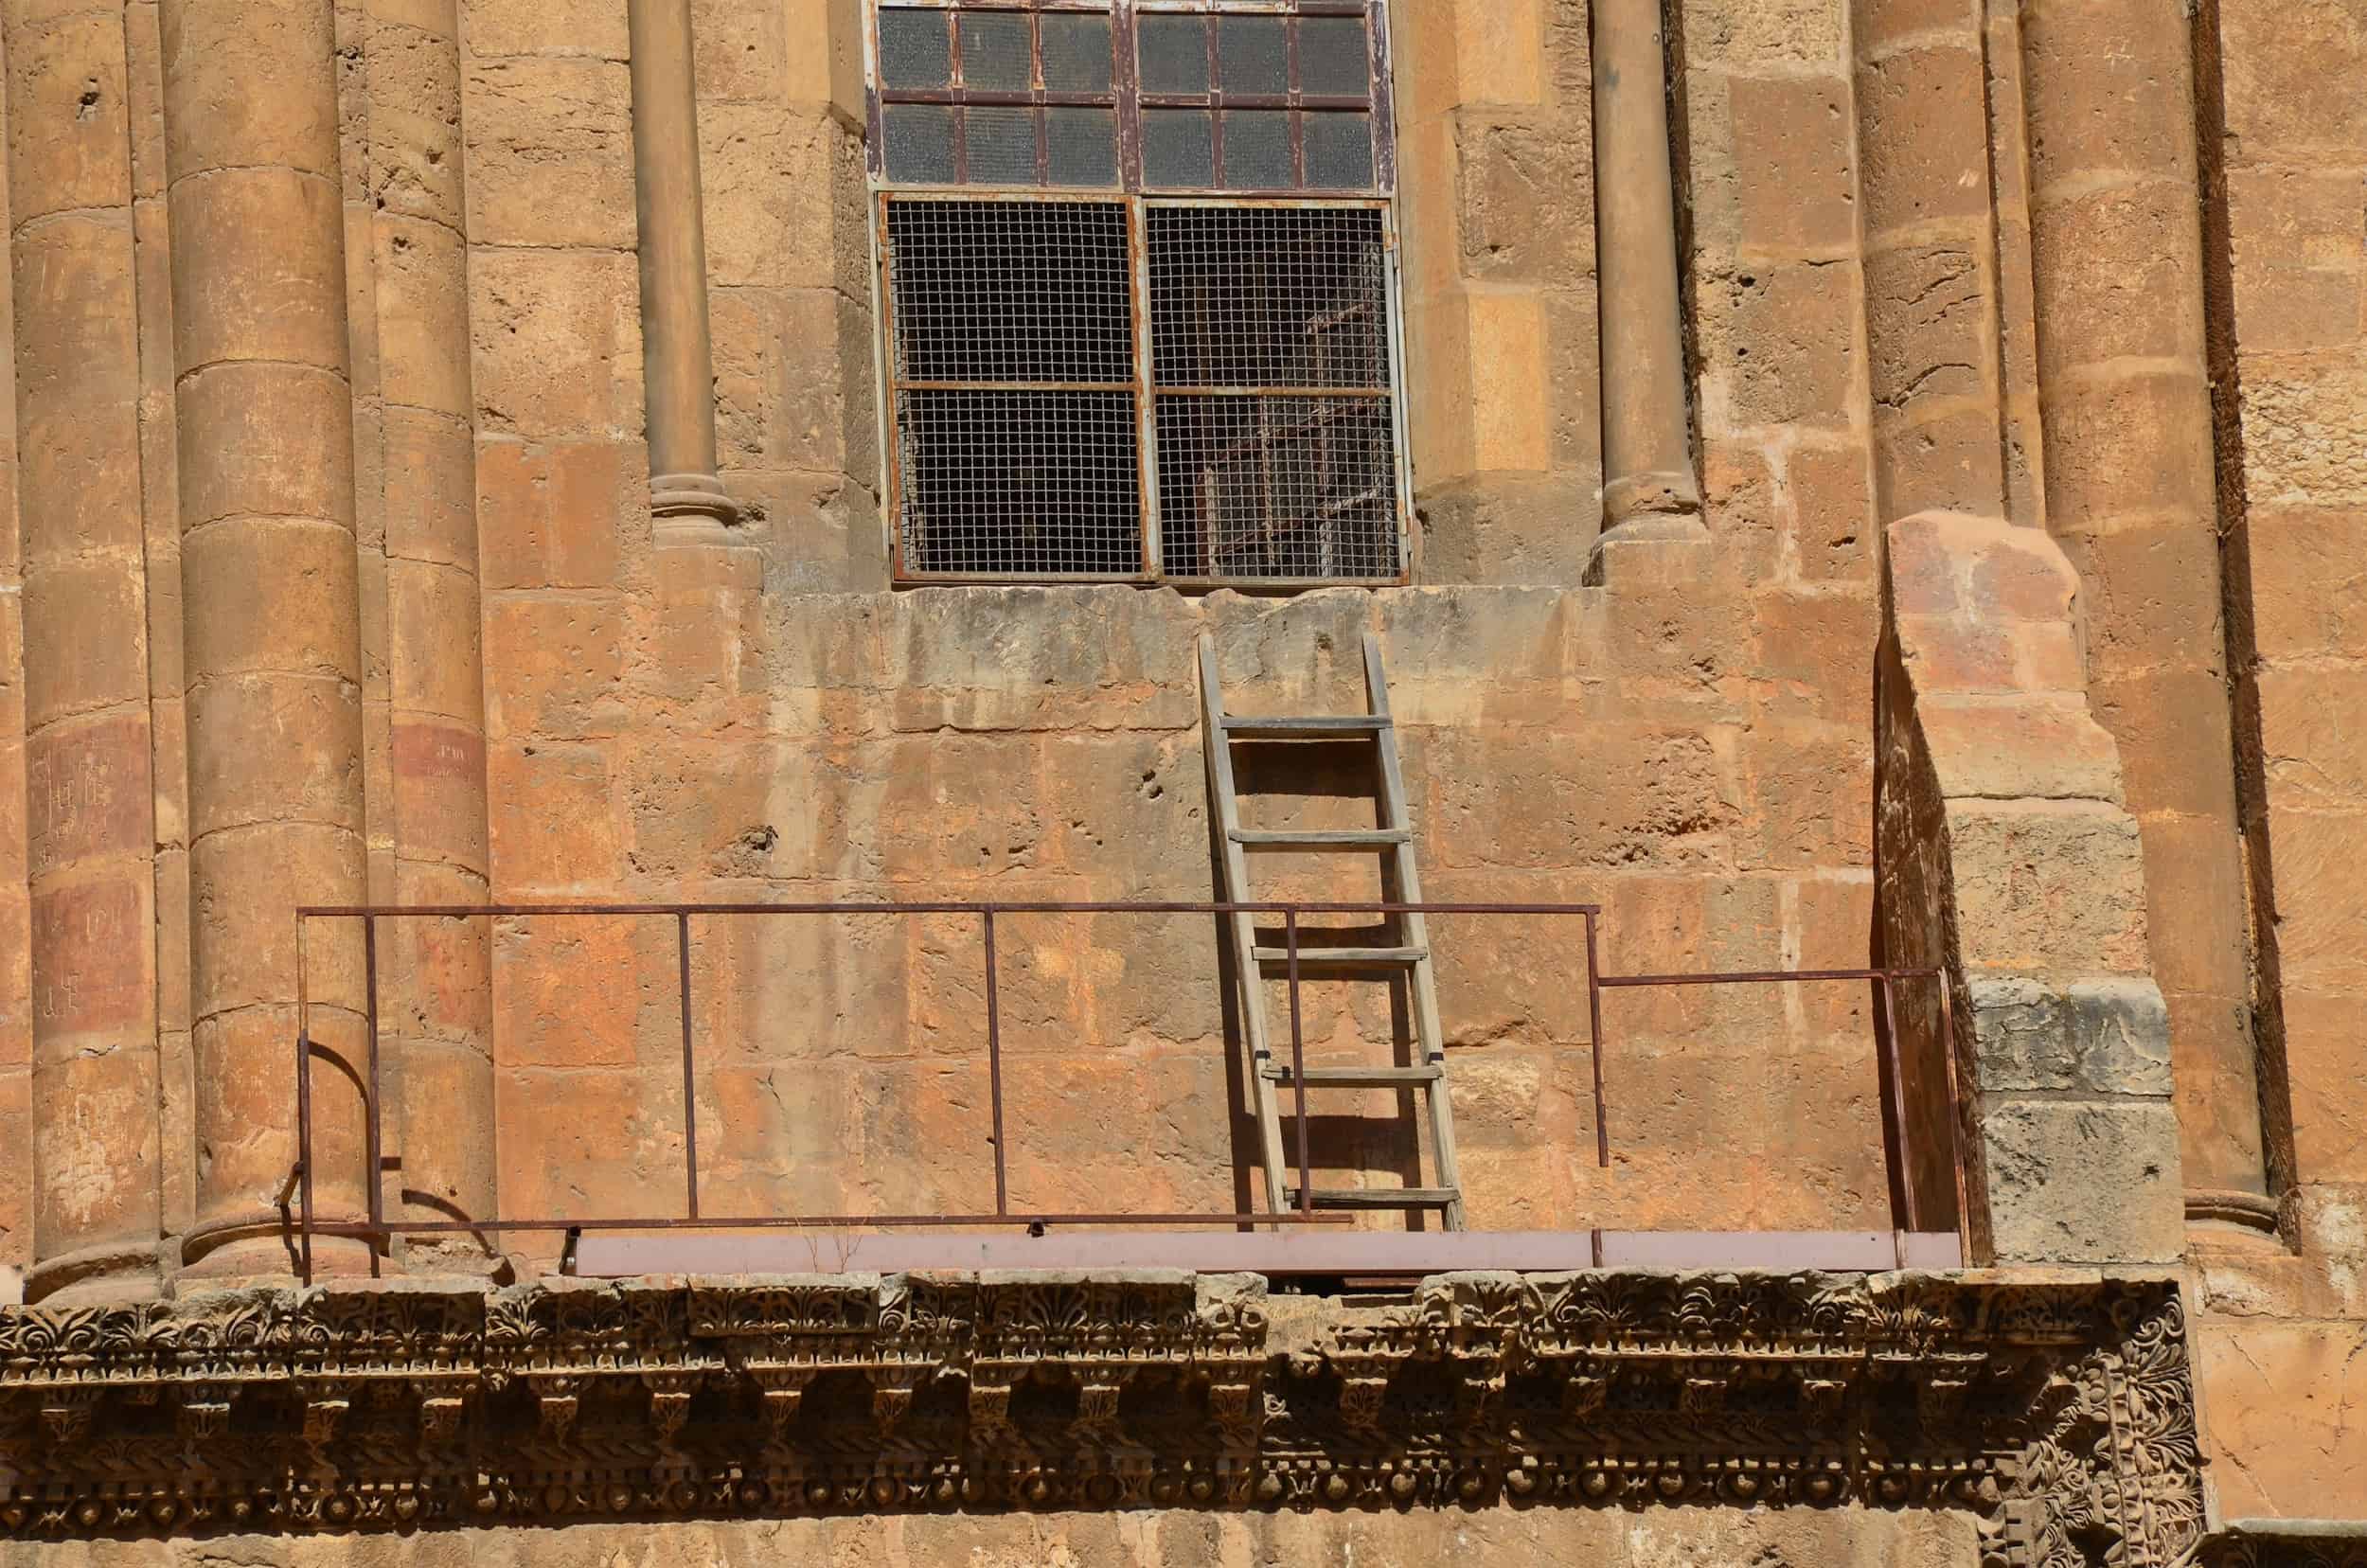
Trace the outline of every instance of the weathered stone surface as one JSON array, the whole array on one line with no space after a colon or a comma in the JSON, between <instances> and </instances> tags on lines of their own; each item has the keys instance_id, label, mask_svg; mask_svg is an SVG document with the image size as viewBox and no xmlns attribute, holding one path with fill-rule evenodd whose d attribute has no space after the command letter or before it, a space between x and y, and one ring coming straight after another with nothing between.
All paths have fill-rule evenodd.
<instances>
[{"instance_id":1,"label":"weathered stone surface","mask_svg":"<svg viewBox=\"0 0 2367 1568\"><path fill-rule=\"evenodd\" d=\"M2144 979L2075 981L2056 991L2028 978L1975 979L1970 984L1981 1083L1994 1091L2064 1090L2104 1094L2161 1096L2171 1092L2169 1015L2158 989Z\"/></svg>"}]
</instances>

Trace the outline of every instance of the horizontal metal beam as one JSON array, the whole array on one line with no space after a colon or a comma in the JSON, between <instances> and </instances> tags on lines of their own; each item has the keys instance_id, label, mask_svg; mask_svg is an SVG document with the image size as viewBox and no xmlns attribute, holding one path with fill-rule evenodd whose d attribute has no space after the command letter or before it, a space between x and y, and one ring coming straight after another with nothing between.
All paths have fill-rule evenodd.
<instances>
[{"instance_id":1,"label":"horizontal metal beam","mask_svg":"<svg viewBox=\"0 0 2367 1568\"><path fill-rule=\"evenodd\" d=\"M678 1231L663 1236L584 1235L576 1249L575 1273L595 1277L1039 1269L1104 1271L1151 1269L1337 1277L1398 1278L1468 1271L1563 1272L1587 1268L1811 1270L1837 1273L1878 1273L1902 1267L1949 1271L1963 1266L1955 1233L1834 1232L1380 1232L1308 1229L1278 1234L1056 1231L1041 1237L1016 1235L731 1234Z\"/></svg>"}]
</instances>

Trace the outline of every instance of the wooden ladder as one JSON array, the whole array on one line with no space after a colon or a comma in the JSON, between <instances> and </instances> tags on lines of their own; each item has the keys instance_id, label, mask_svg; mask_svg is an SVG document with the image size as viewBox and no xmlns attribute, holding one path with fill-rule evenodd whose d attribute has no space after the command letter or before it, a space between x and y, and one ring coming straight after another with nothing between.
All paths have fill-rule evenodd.
<instances>
[{"instance_id":1,"label":"wooden ladder","mask_svg":"<svg viewBox=\"0 0 2367 1568\"><path fill-rule=\"evenodd\" d=\"M1247 857L1259 852L1377 852L1381 856L1383 900L1418 904L1422 898L1397 743L1378 640L1368 633L1362 640L1368 713L1344 716L1251 717L1225 711L1213 637L1202 633L1198 645L1209 790L1221 848L1222 902L1255 903ZM1387 1088L1416 1090L1427 1112L1434 1187L1313 1189L1310 1206L1319 1209L1395 1209L1440 1212L1446 1230L1462 1230L1465 1216L1431 951L1424 916L1409 912L1392 917L1398 933L1396 946L1298 948L1299 973L1359 973L1409 979L1414 1028L1414 1065L1307 1069L1306 1090ZM1373 744L1378 776L1378 827L1371 829L1287 831L1246 829L1241 826L1232 748L1239 740L1356 740ZM1253 914L1233 914L1227 918L1248 1061L1246 1077L1255 1097L1270 1210L1280 1212L1299 1206L1300 1190L1288 1181L1279 1091L1294 1088L1287 1036L1278 1058L1265 1013L1265 978L1288 970L1289 949L1258 945Z\"/></svg>"}]
</instances>

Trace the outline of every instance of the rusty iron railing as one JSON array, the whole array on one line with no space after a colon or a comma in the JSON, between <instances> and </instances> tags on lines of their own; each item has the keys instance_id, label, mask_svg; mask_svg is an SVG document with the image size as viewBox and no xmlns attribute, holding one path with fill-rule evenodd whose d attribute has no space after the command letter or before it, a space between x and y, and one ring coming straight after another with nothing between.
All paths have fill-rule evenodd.
<instances>
[{"instance_id":1,"label":"rusty iron railing","mask_svg":"<svg viewBox=\"0 0 2367 1568\"><path fill-rule=\"evenodd\" d=\"M552 1233L693 1230L904 1229L1019 1226L1037 1236L1054 1227L1334 1225L1352 1222L1352 1215L1312 1210L1300 968L1303 936L1307 916L1549 917L1581 920L1597 1164L1611 1167L1602 997L1612 989L1840 982L1872 984L1879 1007L1876 1040L1885 1086L1884 1153L1900 1262L1908 1235L1924 1229L1931 1213L1904 1147L1911 1128L1901 1074L1894 993L1898 983L1939 979L1933 968L1874 968L1627 974L1603 973L1599 957L1600 904L1557 902L1135 901L845 901L770 903L613 903L304 906L297 909L297 1162L292 1173L300 1274L311 1282L314 1237L332 1236L369 1239L373 1272L385 1241L398 1235ZM407 1221L388 1218L384 1204L377 931L383 922L422 918L669 918L675 926L684 1096L685 1215L668 1217L550 1217ZM992 1214L705 1216L700 1203L691 921L704 917L974 917L979 920L985 982L983 1009L996 1202ZM1299 1203L1296 1210L1153 1214L1014 1212L1009 1203L996 932L998 917L1025 916L1272 916L1284 920ZM363 929L365 1041L359 1079L365 1111L365 1213L359 1221L323 1219L316 1211L311 1061L325 1051L313 1042L304 931L318 920L360 921ZM1950 1229L1961 1227L1965 1211L1965 1167L1950 1121L1947 1164L1955 1175ZM1942 1039L1949 1039L1949 988L1937 986ZM1949 1105L1957 1103L1953 1053L1946 1051ZM1598 1262L1604 1232L1593 1232Z\"/></svg>"}]
</instances>

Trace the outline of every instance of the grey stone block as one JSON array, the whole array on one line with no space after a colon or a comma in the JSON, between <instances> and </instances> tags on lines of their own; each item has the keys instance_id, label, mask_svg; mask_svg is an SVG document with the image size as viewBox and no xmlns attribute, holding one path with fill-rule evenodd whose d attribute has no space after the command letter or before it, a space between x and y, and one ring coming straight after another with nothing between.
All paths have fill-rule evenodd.
<instances>
[{"instance_id":1,"label":"grey stone block","mask_svg":"<svg viewBox=\"0 0 2367 1568\"><path fill-rule=\"evenodd\" d=\"M2172 1108L2163 1101L2108 1102L1993 1098L1984 1108L1983 1130L1994 1248L2000 1262L2112 1264L2172 1262L2181 1256L2183 1214L2177 1121Z\"/></svg>"},{"instance_id":2,"label":"grey stone block","mask_svg":"<svg viewBox=\"0 0 2367 1568\"><path fill-rule=\"evenodd\" d=\"M1988 1093L2053 1090L2166 1096L2172 1090L2169 1025L2165 1003L2150 978L2113 976L2053 985L2023 977L1976 979L1970 982L1980 1087Z\"/></svg>"}]
</instances>

